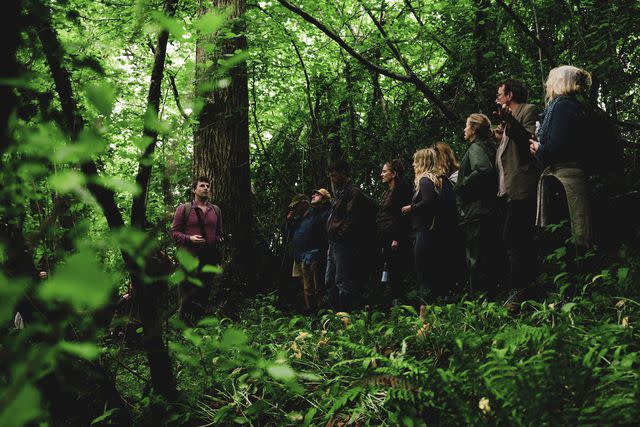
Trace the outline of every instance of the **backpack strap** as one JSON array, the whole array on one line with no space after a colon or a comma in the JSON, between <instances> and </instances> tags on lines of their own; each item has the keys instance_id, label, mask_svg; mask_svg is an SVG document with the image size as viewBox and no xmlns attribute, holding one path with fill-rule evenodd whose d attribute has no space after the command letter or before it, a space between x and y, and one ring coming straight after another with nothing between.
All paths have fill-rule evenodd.
<instances>
[{"instance_id":1,"label":"backpack strap","mask_svg":"<svg viewBox=\"0 0 640 427\"><path fill-rule=\"evenodd\" d=\"M186 230L187 223L192 207L192 203L188 202L190 203L184 203L182 204L184 208L183 211L183 225L185 232Z\"/></svg>"}]
</instances>

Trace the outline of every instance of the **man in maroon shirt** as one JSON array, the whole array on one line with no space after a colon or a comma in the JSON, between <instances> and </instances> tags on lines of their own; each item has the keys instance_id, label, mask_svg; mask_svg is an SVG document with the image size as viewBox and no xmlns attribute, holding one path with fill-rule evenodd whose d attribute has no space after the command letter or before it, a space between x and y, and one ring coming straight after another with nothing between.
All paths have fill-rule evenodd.
<instances>
[{"instance_id":1,"label":"man in maroon shirt","mask_svg":"<svg viewBox=\"0 0 640 427\"><path fill-rule=\"evenodd\" d=\"M183 248L200 260L197 278L203 283L200 287L186 281L180 286L181 293L180 304L180 317L189 324L195 324L205 313L211 289L210 284L214 274L202 272L202 266L207 265L219 265L221 258L218 245L223 239L221 228L221 213L218 206L209 203L210 183L208 177L200 176L193 182L192 189L195 198L189 203L182 204L177 208L172 225L172 236L178 247Z\"/></svg>"}]
</instances>

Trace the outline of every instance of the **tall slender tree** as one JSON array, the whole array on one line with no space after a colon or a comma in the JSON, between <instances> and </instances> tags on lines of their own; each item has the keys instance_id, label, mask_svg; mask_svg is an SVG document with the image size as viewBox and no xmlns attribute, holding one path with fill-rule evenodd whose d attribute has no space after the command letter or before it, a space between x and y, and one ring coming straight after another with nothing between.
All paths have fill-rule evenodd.
<instances>
[{"instance_id":1,"label":"tall slender tree","mask_svg":"<svg viewBox=\"0 0 640 427\"><path fill-rule=\"evenodd\" d=\"M226 10L232 35L202 34L198 41L196 51L196 94L204 102L195 133L193 168L194 176L208 176L212 183L212 199L222 209L224 230L231 235L227 242L225 254L225 278L251 286L254 240L249 160L249 109L247 68L243 61L235 61L247 48L244 17L246 6L245 0L213 0L213 9L206 6L204 1L199 0L199 16Z\"/></svg>"}]
</instances>

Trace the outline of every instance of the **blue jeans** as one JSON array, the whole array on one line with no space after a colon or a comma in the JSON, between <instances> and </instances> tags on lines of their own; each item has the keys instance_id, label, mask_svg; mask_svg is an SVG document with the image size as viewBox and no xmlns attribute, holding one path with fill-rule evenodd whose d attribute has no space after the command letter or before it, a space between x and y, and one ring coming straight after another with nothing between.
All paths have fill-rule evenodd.
<instances>
[{"instance_id":1,"label":"blue jeans","mask_svg":"<svg viewBox=\"0 0 640 427\"><path fill-rule=\"evenodd\" d=\"M346 311L351 309L354 290L354 252L352 247L346 243L337 241L329 240L329 244L325 282L328 293L330 305L334 309L340 311Z\"/></svg>"}]
</instances>

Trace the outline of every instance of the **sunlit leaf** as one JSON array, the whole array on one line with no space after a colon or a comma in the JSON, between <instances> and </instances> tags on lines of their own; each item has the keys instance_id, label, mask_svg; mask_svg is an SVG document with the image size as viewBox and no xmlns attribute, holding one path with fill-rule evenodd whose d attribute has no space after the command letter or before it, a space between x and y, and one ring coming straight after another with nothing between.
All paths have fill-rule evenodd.
<instances>
[{"instance_id":1,"label":"sunlit leaf","mask_svg":"<svg viewBox=\"0 0 640 427\"><path fill-rule=\"evenodd\" d=\"M56 191L62 193L70 193L81 189L85 183L86 180L83 174L74 170L64 170L52 176L49 180L49 186Z\"/></svg>"},{"instance_id":2,"label":"sunlit leaf","mask_svg":"<svg viewBox=\"0 0 640 427\"><path fill-rule=\"evenodd\" d=\"M77 309L82 309L86 308L92 310L99 308L107 303L115 285L113 276L105 272L103 266L99 263L95 254L88 250L84 250L69 257L39 289L39 294L44 300L53 302L57 300L70 303Z\"/></svg>"},{"instance_id":3,"label":"sunlit leaf","mask_svg":"<svg viewBox=\"0 0 640 427\"><path fill-rule=\"evenodd\" d=\"M222 347L229 348L239 346L247 343L248 339L247 335L242 331L234 328L230 328L225 331L223 335L220 343Z\"/></svg>"},{"instance_id":4,"label":"sunlit leaf","mask_svg":"<svg viewBox=\"0 0 640 427\"><path fill-rule=\"evenodd\" d=\"M116 97L116 90L102 79L100 82L92 83L85 88L85 92L88 100L100 113L108 117L112 112Z\"/></svg>"},{"instance_id":5,"label":"sunlit leaf","mask_svg":"<svg viewBox=\"0 0 640 427\"><path fill-rule=\"evenodd\" d=\"M206 14L198 19L195 23L195 28L204 34L210 34L215 32L219 29L224 25L227 18L226 14L213 11Z\"/></svg>"},{"instance_id":6,"label":"sunlit leaf","mask_svg":"<svg viewBox=\"0 0 640 427\"><path fill-rule=\"evenodd\" d=\"M282 381L290 381L294 379L296 375L293 369L287 365L279 364L273 364L268 367L267 371L271 377L277 380Z\"/></svg>"},{"instance_id":7,"label":"sunlit leaf","mask_svg":"<svg viewBox=\"0 0 640 427\"><path fill-rule=\"evenodd\" d=\"M161 28L168 31L173 37L178 38L182 37L184 35L185 31L183 23L179 20L173 17L170 17L159 11L155 11L151 13L152 18L159 24Z\"/></svg>"},{"instance_id":8,"label":"sunlit leaf","mask_svg":"<svg viewBox=\"0 0 640 427\"><path fill-rule=\"evenodd\" d=\"M58 345L60 349L68 353L83 359L89 360L93 360L97 358L101 351L100 347L93 343L85 342L77 342L61 341Z\"/></svg>"},{"instance_id":9,"label":"sunlit leaf","mask_svg":"<svg viewBox=\"0 0 640 427\"><path fill-rule=\"evenodd\" d=\"M199 260L185 249L182 248L177 251L176 256L177 260L184 269L189 272L193 272L198 266Z\"/></svg>"},{"instance_id":10,"label":"sunlit leaf","mask_svg":"<svg viewBox=\"0 0 640 427\"><path fill-rule=\"evenodd\" d=\"M22 426L39 417L42 413L40 399L40 393L33 384L27 383L12 396L8 396L10 401L4 402L2 414L0 412L0 426L8 426L17 427Z\"/></svg>"},{"instance_id":11,"label":"sunlit leaf","mask_svg":"<svg viewBox=\"0 0 640 427\"><path fill-rule=\"evenodd\" d=\"M136 196L140 194L141 190L137 183L117 177L111 176L102 176L97 179L97 183L98 183L107 188L112 190L117 193L132 194L130 195Z\"/></svg>"}]
</instances>

